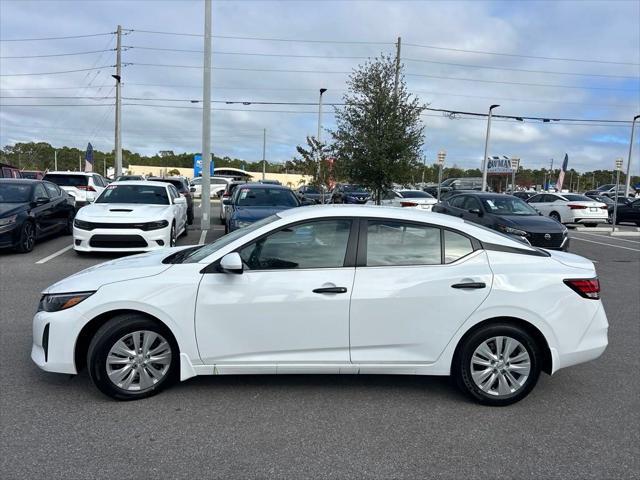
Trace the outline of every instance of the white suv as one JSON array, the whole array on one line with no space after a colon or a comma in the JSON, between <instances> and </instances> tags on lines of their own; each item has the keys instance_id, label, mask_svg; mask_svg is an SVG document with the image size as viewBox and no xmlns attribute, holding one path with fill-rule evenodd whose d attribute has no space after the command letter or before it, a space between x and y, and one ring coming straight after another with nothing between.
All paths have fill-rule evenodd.
<instances>
[{"instance_id":1,"label":"white suv","mask_svg":"<svg viewBox=\"0 0 640 480\"><path fill-rule=\"evenodd\" d=\"M210 198L215 198L219 197L226 188L228 184L232 182L235 179L232 177L212 176L210 179ZM202 177L197 177L192 180L190 184L190 190L194 198L201 198L202 194Z\"/></svg>"},{"instance_id":2,"label":"white suv","mask_svg":"<svg viewBox=\"0 0 640 480\"><path fill-rule=\"evenodd\" d=\"M44 176L44 180L49 181L56 184L74 198L76 209L93 202L102 192L108 184L108 180L96 173L73 172L71 171L63 172L49 172Z\"/></svg>"}]
</instances>

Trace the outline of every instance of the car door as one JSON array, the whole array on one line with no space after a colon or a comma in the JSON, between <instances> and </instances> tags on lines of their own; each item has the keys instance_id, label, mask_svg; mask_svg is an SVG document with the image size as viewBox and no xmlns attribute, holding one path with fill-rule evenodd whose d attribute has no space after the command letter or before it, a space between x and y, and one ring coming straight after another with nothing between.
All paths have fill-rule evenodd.
<instances>
[{"instance_id":1,"label":"car door","mask_svg":"<svg viewBox=\"0 0 640 480\"><path fill-rule=\"evenodd\" d=\"M284 373L304 372L339 373L339 368L349 363L349 302L354 276L354 256L357 232L353 232L351 219L330 218L304 222L281 228L247 244L237 250L244 262L243 274L223 273L205 274L200 284L196 305L196 333L202 362L232 372L239 367L243 373L257 372Z\"/></svg>"},{"instance_id":2,"label":"car door","mask_svg":"<svg viewBox=\"0 0 640 480\"><path fill-rule=\"evenodd\" d=\"M547 194L538 194L528 200L528 203L541 213L546 216L548 216L550 211L550 205L546 201Z\"/></svg>"},{"instance_id":3,"label":"car door","mask_svg":"<svg viewBox=\"0 0 640 480\"><path fill-rule=\"evenodd\" d=\"M186 198L184 203L176 203L176 199L181 198L176 188L172 184L168 184L167 187L169 191L173 210L174 210L174 217L176 220L176 229L178 233L184 228L186 228L187 211Z\"/></svg>"},{"instance_id":4,"label":"car door","mask_svg":"<svg viewBox=\"0 0 640 480\"><path fill-rule=\"evenodd\" d=\"M45 235L52 232L56 227L54 212L52 208L51 200L43 184L39 182L34 186L33 199L35 205L31 212L36 223L36 231L38 236Z\"/></svg>"},{"instance_id":5,"label":"car door","mask_svg":"<svg viewBox=\"0 0 640 480\"><path fill-rule=\"evenodd\" d=\"M371 219L363 222L361 229L356 272L351 302L350 330L351 362L359 364L410 364L431 363L436 361L457 330L488 296L492 282L492 275L486 254L474 240L459 232L426 224L382 219Z\"/></svg>"},{"instance_id":6,"label":"car door","mask_svg":"<svg viewBox=\"0 0 640 480\"><path fill-rule=\"evenodd\" d=\"M441 204L441 208L443 208L447 214L463 218L465 212L464 207L466 201L467 195L457 195L447 200Z\"/></svg>"},{"instance_id":7,"label":"car door","mask_svg":"<svg viewBox=\"0 0 640 480\"><path fill-rule=\"evenodd\" d=\"M69 213L68 203L65 197L63 196L62 191L58 186L50 182L42 182L49 195L50 199L50 207L52 211L51 215L52 225L55 229L61 229L66 227Z\"/></svg>"}]
</instances>

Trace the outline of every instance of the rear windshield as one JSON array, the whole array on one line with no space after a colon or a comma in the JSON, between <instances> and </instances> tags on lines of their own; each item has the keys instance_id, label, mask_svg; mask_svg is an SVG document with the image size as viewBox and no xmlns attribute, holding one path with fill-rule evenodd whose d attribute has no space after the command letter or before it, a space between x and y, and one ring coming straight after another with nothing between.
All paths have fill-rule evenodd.
<instances>
[{"instance_id":1,"label":"rear windshield","mask_svg":"<svg viewBox=\"0 0 640 480\"><path fill-rule=\"evenodd\" d=\"M22 178L31 179L38 179L39 172L22 171L21 174L22 174Z\"/></svg>"},{"instance_id":2,"label":"rear windshield","mask_svg":"<svg viewBox=\"0 0 640 480\"><path fill-rule=\"evenodd\" d=\"M54 175L45 175L43 180L49 181L58 185L59 186L66 186L70 187L87 186L88 184L88 177L84 175L62 174L56 174Z\"/></svg>"},{"instance_id":3,"label":"rear windshield","mask_svg":"<svg viewBox=\"0 0 640 480\"><path fill-rule=\"evenodd\" d=\"M183 192L187 190L182 181L177 179L173 179L151 178L150 181L155 181L168 183L174 185L179 192Z\"/></svg>"},{"instance_id":4,"label":"rear windshield","mask_svg":"<svg viewBox=\"0 0 640 480\"><path fill-rule=\"evenodd\" d=\"M98 198L94 203L136 204L151 204L166 205L170 204L165 187L141 185L133 185L125 183L114 183L109 185Z\"/></svg>"},{"instance_id":5,"label":"rear windshield","mask_svg":"<svg viewBox=\"0 0 640 480\"><path fill-rule=\"evenodd\" d=\"M590 202L594 200L584 195L568 194L563 194L562 196L568 200L571 201L588 201Z\"/></svg>"},{"instance_id":6,"label":"rear windshield","mask_svg":"<svg viewBox=\"0 0 640 480\"><path fill-rule=\"evenodd\" d=\"M403 198L434 198L433 196L426 192L415 190L411 190L413 191L404 191L398 192L401 194Z\"/></svg>"},{"instance_id":7,"label":"rear windshield","mask_svg":"<svg viewBox=\"0 0 640 480\"><path fill-rule=\"evenodd\" d=\"M237 194L236 204L239 206L271 206L294 207L298 206L298 202L293 193L289 190L278 188L241 188Z\"/></svg>"},{"instance_id":8,"label":"rear windshield","mask_svg":"<svg viewBox=\"0 0 640 480\"><path fill-rule=\"evenodd\" d=\"M0 203L23 203L27 202L31 199L32 185L30 184L8 183L0 183Z\"/></svg>"}]
</instances>

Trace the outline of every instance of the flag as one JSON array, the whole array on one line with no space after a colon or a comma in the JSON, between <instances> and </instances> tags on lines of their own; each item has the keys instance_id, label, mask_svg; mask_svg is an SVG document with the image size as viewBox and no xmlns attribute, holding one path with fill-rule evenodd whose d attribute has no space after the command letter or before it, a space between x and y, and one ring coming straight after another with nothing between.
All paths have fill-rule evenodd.
<instances>
[{"instance_id":1,"label":"flag","mask_svg":"<svg viewBox=\"0 0 640 480\"><path fill-rule=\"evenodd\" d=\"M556 186L556 190L561 193L564 179L568 164L568 154L565 153L565 156L563 162L562 167L559 174Z\"/></svg>"},{"instance_id":2,"label":"flag","mask_svg":"<svg viewBox=\"0 0 640 480\"><path fill-rule=\"evenodd\" d=\"M85 154L85 172L92 172L93 170L94 159L93 158L93 148L91 144L92 143L88 143Z\"/></svg>"}]
</instances>

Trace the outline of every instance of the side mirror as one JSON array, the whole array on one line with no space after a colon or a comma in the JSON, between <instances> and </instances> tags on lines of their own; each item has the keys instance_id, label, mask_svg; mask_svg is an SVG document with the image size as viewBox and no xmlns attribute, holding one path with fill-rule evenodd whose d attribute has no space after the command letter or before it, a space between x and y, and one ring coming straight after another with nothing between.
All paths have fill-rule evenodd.
<instances>
[{"instance_id":1,"label":"side mirror","mask_svg":"<svg viewBox=\"0 0 640 480\"><path fill-rule=\"evenodd\" d=\"M239 274L243 273L243 264L242 260L240 256L237 252L233 252L226 255L221 259L220 263L220 267L223 272L228 273L232 273Z\"/></svg>"},{"instance_id":2,"label":"side mirror","mask_svg":"<svg viewBox=\"0 0 640 480\"><path fill-rule=\"evenodd\" d=\"M477 208L472 208L474 209L469 209L468 212L474 214L479 215L477 216L482 216L482 214L481 210Z\"/></svg>"},{"instance_id":3,"label":"side mirror","mask_svg":"<svg viewBox=\"0 0 640 480\"><path fill-rule=\"evenodd\" d=\"M231 205L231 199L227 198L223 198L222 201L223 204L228 206Z\"/></svg>"},{"instance_id":4,"label":"side mirror","mask_svg":"<svg viewBox=\"0 0 640 480\"><path fill-rule=\"evenodd\" d=\"M37 206L49 203L49 198L45 197L37 197L34 201L33 203Z\"/></svg>"}]
</instances>

